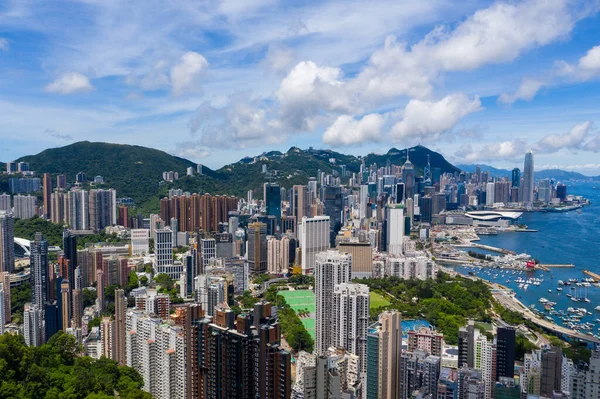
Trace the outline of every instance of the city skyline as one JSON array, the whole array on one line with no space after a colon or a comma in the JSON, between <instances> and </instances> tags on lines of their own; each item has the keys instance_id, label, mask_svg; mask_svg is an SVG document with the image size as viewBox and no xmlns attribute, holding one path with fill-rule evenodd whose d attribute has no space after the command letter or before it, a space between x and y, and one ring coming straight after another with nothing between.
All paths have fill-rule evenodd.
<instances>
[{"instance_id":1,"label":"city skyline","mask_svg":"<svg viewBox=\"0 0 600 399\"><path fill-rule=\"evenodd\" d=\"M6 144L0 152L0 159L7 161L48 148L83 140L141 144L161 149L213 167L259 153L262 147L284 151L293 145L361 154L422 144L445 154L452 163L482 163L505 168L531 148L536 155L536 164L597 175L600 171L596 158L600 143L596 126L600 113L593 106L599 94L600 49L597 37L600 6L597 1L578 3L557 0L546 2L472 2L459 6L427 1L412 6L383 1L368 7L359 2L289 3L270 1L197 5L185 2L174 5L153 4L143 7L101 2L48 3L41 7L15 1L0 8L0 67L6 72L0 79L2 92L0 116L5 122L0 135ZM167 14L171 22L157 27L157 22Z\"/></svg>"}]
</instances>

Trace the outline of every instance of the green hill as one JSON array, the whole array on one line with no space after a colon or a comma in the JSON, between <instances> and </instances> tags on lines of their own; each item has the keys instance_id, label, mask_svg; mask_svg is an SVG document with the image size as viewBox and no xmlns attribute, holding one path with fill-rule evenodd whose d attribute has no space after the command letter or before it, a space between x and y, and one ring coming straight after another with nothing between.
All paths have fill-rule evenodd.
<instances>
[{"instance_id":1,"label":"green hill","mask_svg":"<svg viewBox=\"0 0 600 399\"><path fill-rule=\"evenodd\" d=\"M184 191L217 194L226 194L245 197L248 190L253 189L257 198L262 198L262 186L265 181L279 182L282 187L289 188L296 184L306 184L309 177L318 177L318 171L340 174L343 164L350 173L359 171L362 158L325 149L300 149L292 146L287 152L272 151L253 157L247 157L214 171L204 166L202 175L186 176L187 167L197 167L194 162L154 149L138 146L103 143L94 143L85 141L58 148L48 149L38 154L23 157L18 160L29 162L31 169L39 173L66 174L68 183L73 182L78 172L85 172L89 185L94 176L101 175L104 179L103 188L116 188L118 197L130 197L136 202L137 210L146 214L159 211L159 197L166 196L169 188L180 188ZM446 161L443 156L424 147L418 146L410 149L410 158L420 175L430 154L432 167L440 167L443 172L454 172L459 170ZM405 162L406 151L392 148L387 154L370 154L363 158L368 166L374 163L384 167L388 159L391 164L401 165ZM181 178L173 183L162 181L163 171L177 171ZM262 173L264 164L267 169L267 174Z\"/></svg>"}]
</instances>

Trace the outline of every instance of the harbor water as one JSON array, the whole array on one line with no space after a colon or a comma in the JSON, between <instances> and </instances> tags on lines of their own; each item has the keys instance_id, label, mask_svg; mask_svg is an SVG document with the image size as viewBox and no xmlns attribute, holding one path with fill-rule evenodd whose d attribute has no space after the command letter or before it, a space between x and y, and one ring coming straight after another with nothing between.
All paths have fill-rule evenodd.
<instances>
[{"instance_id":1,"label":"harbor water","mask_svg":"<svg viewBox=\"0 0 600 399\"><path fill-rule=\"evenodd\" d=\"M600 336L600 312L594 309L600 305L600 288L593 284L589 287L573 285L567 286L559 285L559 280L565 282L575 278L581 283L583 279L589 277L582 273L584 269L600 274L600 183L589 183L573 183L568 186L569 194L582 195L590 200L591 204L578 211L539 213L541 212L524 213L519 222L539 232L500 232L496 235L480 236L480 244L512 250L518 254L527 253L543 264L574 264L574 268L554 268L547 272L540 270L526 272L498 269L464 267L458 266L457 271L466 274L470 272L484 279L504 285L515 291L518 299L527 306L533 305L537 309L560 325L568 326L563 315L574 314L568 312L568 308L584 308L590 313L585 313L576 326L585 323L594 324L593 329L582 330ZM544 303L540 303L541 297L557 304L553 306L555 312L545 309ZM588 298L589 302L573 301L567 294L577 298ZM472 249L481 253L490 253L480 249ZM527 289L523 288L529 279Z\"/></svg>"}]
</instances>

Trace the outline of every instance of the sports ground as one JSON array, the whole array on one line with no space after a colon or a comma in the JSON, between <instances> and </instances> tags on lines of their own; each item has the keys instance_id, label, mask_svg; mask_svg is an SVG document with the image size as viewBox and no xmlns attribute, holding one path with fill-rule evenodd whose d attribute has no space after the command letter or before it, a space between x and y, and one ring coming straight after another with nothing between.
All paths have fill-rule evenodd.
<instances>
[{"instance_id":1,"label":"sports ground","mask_svg":"<svg viewBox=\"0 0 600 399\"><path fill-rule=\"evenodd\" d=\"M315 308L315 298L314 293L310 290L295 290L293 291L281 291L277 293L284 297L287 303L293 310L297 312L300 310L308 310L311 314L312 317L301 317L300 320L310 335L315 339L315 320L314 316Z\"/></svg>"}]
</instances>

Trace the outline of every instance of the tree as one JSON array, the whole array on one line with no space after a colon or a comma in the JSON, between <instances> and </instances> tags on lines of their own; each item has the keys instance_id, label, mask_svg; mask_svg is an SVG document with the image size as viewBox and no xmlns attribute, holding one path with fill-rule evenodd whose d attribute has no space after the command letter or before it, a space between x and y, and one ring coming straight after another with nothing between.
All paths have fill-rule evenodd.
<instances>
[{"instance_id":1,"label":"tree","mask_svg":"<svg viewBox=\"0 0 600 399\"><path fill-rule=\"evenodd\" d=\"M139 279L141 285L145 287L146 286L148 285L148 277L144 275L144 276L141 277L140 280Z\"/></svg>"},{"instance_id":2,"label":"tree","mask_svg":"<svg viewBox=\"0 0 600 399\"><path fill-rule=\"evenodd\" d=\"M154 277L154 282L159 285L163 288L168 291L172 290L174 285L174 282L169 275L162 273L158 274Z\"/></svg>"},{"instance_id":3,"label":"tree","mask_svg":"<svg viewBox=\"0 0 600 399\"><path fill-rule=\"evenodd\" d=\"M97 294L96 290L93 290L88 288L84 288L83 291L83 304L84 308L87 307L94 305L97 298Z\"/></svg>"},{"instance_id":4,"label":"tree","mask_svg":"<svg viewBox=\"0 0 600 399\"><path fill-rule=\"evenodd\" d=\"M128 293L134 289L139 287L139 282L137 274L135 271L133 271L129 274L128 278L127 293Z\"/></svg>"}]
</instances>

